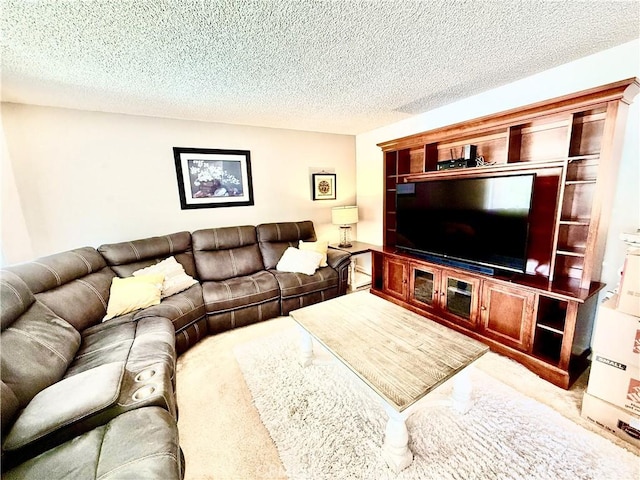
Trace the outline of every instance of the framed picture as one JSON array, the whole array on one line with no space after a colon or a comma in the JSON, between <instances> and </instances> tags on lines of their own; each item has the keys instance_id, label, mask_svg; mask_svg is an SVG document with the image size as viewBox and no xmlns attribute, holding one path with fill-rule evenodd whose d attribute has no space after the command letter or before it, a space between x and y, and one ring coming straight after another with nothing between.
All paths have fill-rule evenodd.
<instances>
[{"instance_id":1,"label":"framed picture","mask_svg":"<svg viewBox=\"0 0 640 480\"><path fill-rule=\"evenodd\" d=\"M336 200L336 174L321 173L312 174L313 200Z\"/></svg>"},{"instance_id":2,"label":"framed picture","mask_svg":"<svg viewBox=\"0 0 640 480\"><path fill-rule=\"evenodd\" d=\"M209 208L239 206L248 206L254 204L253 195L250 158L250 150L229 150L173 147L181 209Z\"/></svg>"}]
</instances>

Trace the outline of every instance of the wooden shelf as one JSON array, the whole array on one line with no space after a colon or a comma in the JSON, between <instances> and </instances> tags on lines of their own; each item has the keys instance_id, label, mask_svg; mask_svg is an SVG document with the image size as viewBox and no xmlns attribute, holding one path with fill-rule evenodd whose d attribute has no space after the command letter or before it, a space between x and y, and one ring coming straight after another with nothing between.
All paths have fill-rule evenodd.
<instances>
[{"instance_id":1,"label":"wooden shelf","mask_svg":"<svg viewBox=\"0 0 640 480\"><path fill-rule=\"evenodd\" d=\"M556 250L557 255L561 255L577 257L585 257L586 253L586 249L584 248L575 248L571 250L561 249Z\"/></svg>"},{"instance_id":2,"label":"wooden shelf","mask_svg":"<svg viewBox=\"0 0 640 480\"><path fill-rule=\"evenodd\" d=\"M596 183L596 179L591 179L593 180L567 180L565 183L565 185L575 185L590 184L594 184Z\"/></svg>"},{"instance_id":3,"label":"wooden shelf","mask_svg":"<svg viewBox=\"0 0 640 480\"><path fill-rule=\"evenodd\" d=\"M589 345L579 344L584 339L589 339L595 313L597 293L605 286L599 280L606 238L598 230L609 221L615 190L615 184L628 106L640 90L640 82L633 78L519 108L392 140L378 144L383 153L384 206L383 249L375 254L372 291L460 330L487 341L504 353L526 364L544 378L566 388L571 380L569 370L573 354L580 358L588 356ZM480 178L521 173L535 173L532 207L529 217L529 238L525 273L486 275L466 272L452 266L433 267L440 275L457 274L475 278L482 298L470 293L471 320L457 325L447 312L410 298L408 271L416 265L428 264L422 258L396 251L396 186L401 183L460 178ZM461 157L464 145L474 145L486 165L459 169L437 170L439 162ZM518 308L522 308L522 325L518 324ZM490 319L486 312L491 308L497 309ZM497 305L483 305L493 297ZM571 332L571 339L565 338L564 331Z\"/></svg>"},{"instance_id":4,"label":"wooden shelf","mask_svg":"<svg viewBox=\"0 0 640 480\"><path fill-rule=\"evenodd\" d=\"M600 154L591 154L589 155L571 156L567 158L568 162L570 163L583 161L598 160L599 160L600 156Z\"/></svg>"},{"instance_id":5,"label":"wooden shelf","mask_svg":"<svg viewBox=\"0 0 640 480\"><path fill-rule=\"evenodd\" d=\"M550 161L514 163L465 168L443 170L418 173L404 176L403 179L407 182L419 181L438 178L438 179L454 177L456 178L465 177L478 177L503 173L530 171L535 168L561 168L567 163L563 160L554 159Z\"/></svg>"},{"instance_id":6,"label":"wooden shelf","mask_svg":"<svg viewBox=\"0 0 640 480\"><path fill-rule=\"evenodd\" d=\"M538 324L537 327L538 328L552 332L558 334L563 335L564 333L564 331L544 324Z\"/></svg>"},{"instance_id":7,"label":"wooden shelf","mask_svg":"<svg viewBox=\"0 0 640 480\"><path fill-rule=\"evenodd\" d=\"M588 219L579 219L575 220L559 220L559 224L561 225L578 226L589 226L590 223Z\"/></svg>"}]
</instances>

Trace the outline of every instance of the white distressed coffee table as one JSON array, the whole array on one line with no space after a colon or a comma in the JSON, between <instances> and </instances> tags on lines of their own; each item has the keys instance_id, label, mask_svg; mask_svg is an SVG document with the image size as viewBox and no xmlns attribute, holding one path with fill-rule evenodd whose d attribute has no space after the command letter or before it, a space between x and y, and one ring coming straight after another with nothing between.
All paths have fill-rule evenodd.
<instances>
[{"instance_id":1,"label":"white distressed coffee table","mask_svg":"<svg viewBox=\"0 0 640 480\"><path fill-rule=\"evenodd\" d=\"M468 410L471 389L469 371L471 364L489 350L486 345L365 291L361 291L295 310L290 314L301 328L301 364L306 366L312 363L314 338L345 365L378 395L388 415L382 451L383 458L396 473L405 468L413 461L413 455L408 447L409 435L405 420L419 407L418 403L437 387L450 379L454 382L451 400L452 406L462 413Z\"/></svg>"}]
</instances>

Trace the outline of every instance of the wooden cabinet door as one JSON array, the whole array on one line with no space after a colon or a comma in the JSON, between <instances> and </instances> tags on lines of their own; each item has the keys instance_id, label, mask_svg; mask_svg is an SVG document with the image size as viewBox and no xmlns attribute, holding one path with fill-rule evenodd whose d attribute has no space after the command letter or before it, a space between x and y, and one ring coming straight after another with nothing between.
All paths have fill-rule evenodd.
<instances>
[{"instance_id":1,"label":"wooden cabinet door","mask_svg":"<svg viewBox=\"0 0 640 480\"><path fill-rule=\"evenodd\" d=\"M383 290L388 294L398 298L406 302L408 295L408 290L407 286L408 280L408 262L393 258L385 257L383 264Z\"/></svg>"},{"instance_id":2,"label":"wooden cabinet door","mask_svg":"<svg viewBox=\"0 0 640 480\"><path fill-rule=\"evenodd\" d=\"M443 269L441 277L439 305L443 314L448 318L453 321L468 328L474 328L477 320L478 301L480 286L480 280L477 278L460 274Z\"/></svg>"},{"instance_id":3,"label":"wooden cabinet door","mask_svg":"<svg viewBox=\"0 0 640 480\"><path fill-rule=\"evenodd\" d=\"M496 339L502 343L524 351L529 351L531 343L535 293L524 289L514 288L484 280L482 288L482 300L480 308L480 328L483 335Z\"/></svg>"},{"instance_id":4,"label":"wooden cabinet door","mask_svg":"<svg viewBox=\"0 0 640 480\"><path fill-rule=\"evenodd\" d=\"M440 295L441 274L439 269L420 264L411 263L409 267L409 302L419 307L430 310L438 308Z\"/></svg>"}]
</instances>

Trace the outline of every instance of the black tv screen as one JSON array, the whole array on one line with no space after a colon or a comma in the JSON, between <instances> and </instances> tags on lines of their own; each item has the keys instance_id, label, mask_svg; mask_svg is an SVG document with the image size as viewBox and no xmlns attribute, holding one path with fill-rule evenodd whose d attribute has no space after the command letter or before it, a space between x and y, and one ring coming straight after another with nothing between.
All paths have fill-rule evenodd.
<instances>
[{"instance_id":1,"label":"black tv screen","mask_svg":"<svg viewBox=\"0 0 640 480\"><path fill-rule=\"evenodd\" d=\"M396 195L396 246L403 250L444 259L450 259L486 267L524 273L526 268L529 219L535 174L520 174L482 178L444 179L398 184Z\"/></svg>"}]
</instances>

